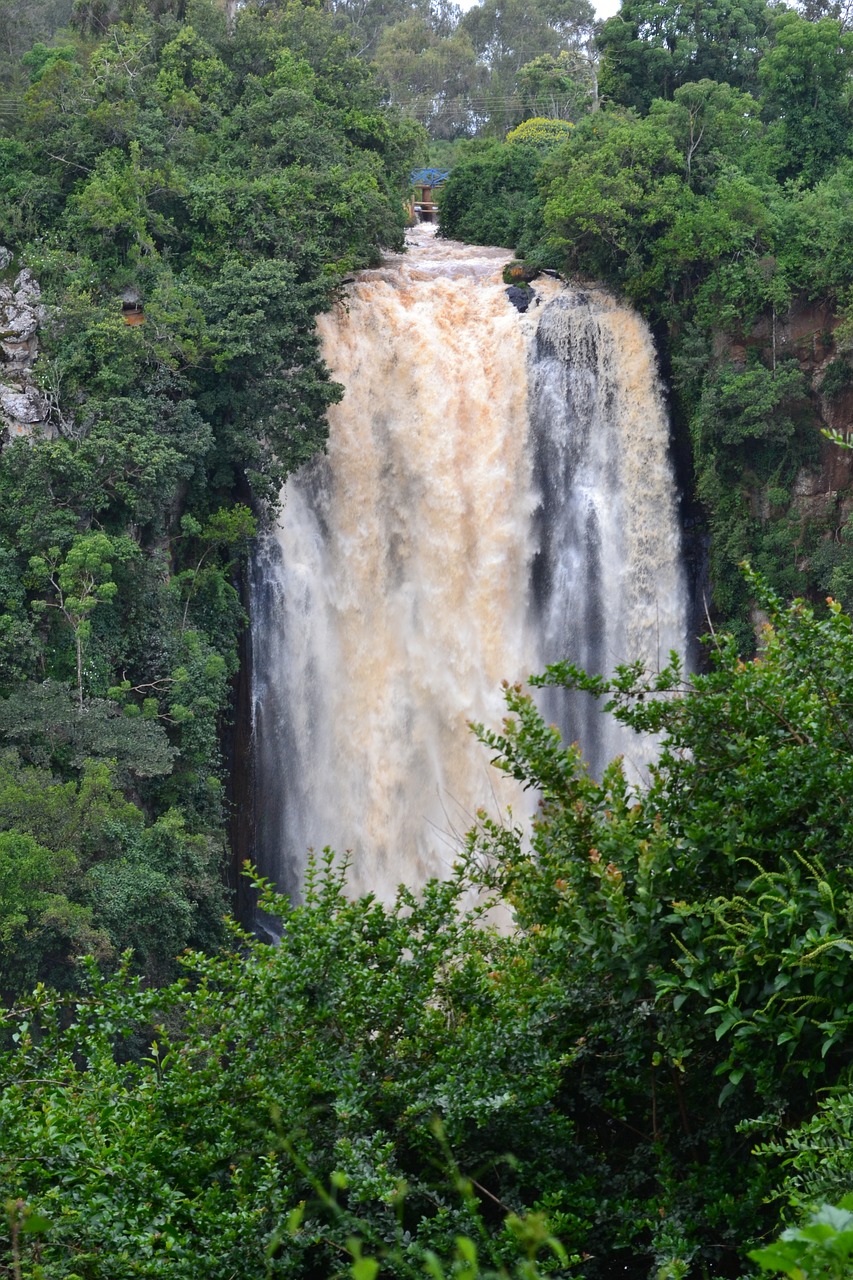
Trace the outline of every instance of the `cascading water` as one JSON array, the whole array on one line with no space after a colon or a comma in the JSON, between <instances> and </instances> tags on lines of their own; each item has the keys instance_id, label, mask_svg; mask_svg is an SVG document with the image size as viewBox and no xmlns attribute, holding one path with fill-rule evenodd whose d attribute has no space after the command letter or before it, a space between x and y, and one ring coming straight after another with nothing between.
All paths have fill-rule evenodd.
<instances>
[{"instance_id":1,"label":"cascading water","mask_svg":"<svg viewBox=\"0 0 853 1280\"><path fill-rule=\"evenodd\" d=\"M541 664L567 659L591 672L610 673L618 664L640 660L650 672L665 666L672 649L684 657L686 605L673 474L668 451L669 434L651 337L641 318L601 291L565 291L542 310L529 359L529 402L537 507L534 538L537 547L531 573ZM637 777L654 752L654 744L627 732L586 695L553 691L543 697L546 711L570 740L577 740L596 775L615 755L624 754L629 772Z\"/></svg>"},{"instance_id":2,"label":"cascading water","mask_svg":"<svg viewBox=\"0 0 853 1280\"><path fill-rule=\"evenodd\" d=\"M651 662L684 644L684 615L673 482L651 343L643 323L602 294L573 294L549 279L536 286L540 304L521 316L509 303L499 274L507 253L437 241L426 226L410 234L410 251L361 276L342 306L320 321L325 356L346 397L330 413L329 452L289 480L277 529L262 542L253 566L253 683L257 862L286 892L297 893L308 847L350 851L350 887L388 898L401 880L413 884L446 871L478 807L522 818L532 806L516 785L497 773L466 726L471 719L498 726L503 712L501 680L515 681L563 656L601 670L639 656ZM567 736L589 740L597 769L606 757L631 745L612 728L599 731L600 713L553 704Z\"/></svg>"}]
</instances>

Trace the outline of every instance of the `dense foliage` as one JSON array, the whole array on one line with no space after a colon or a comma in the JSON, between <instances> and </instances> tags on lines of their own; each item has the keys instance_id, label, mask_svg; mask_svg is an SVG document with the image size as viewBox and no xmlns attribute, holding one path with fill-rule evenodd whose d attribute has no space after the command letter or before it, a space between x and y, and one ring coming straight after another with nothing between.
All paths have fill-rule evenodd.
<instances>
[{"instance_id":1,"label":"dense foliage","mask_svg":"<svg viewBox=\"0 0 853 1280\"><path fill-rule=\"evenodd\" d=\"M596 66L592 39L595 11L589 0L488 0L465 11L452 0L326 0L327 31L341 37L362 62L373 64L391 100L429 128L432 138L446 141L487 132L497 137L529 115L546 114L572 119L585 110L596 94ZM73 0L4 0L0 7L0 115L16 110L30 69L39 67L47 42L68 23ZM75 0L74 13L89 31L100 35L112 25L125 22L134 14L134 0ZM183 20L187 4L153 0L148 7L155 13L170 9Z\"/></svg>"},{"instance_id":2,"label":"dense foliage","mask_svg":"<svg viewBox=\"0 0 853 1280\"><path fill-rule=\"evenodd\" d=\"M595 64L591 43L594 10L586 0L483 0L462 13L456 5L430 3L390 4L373 2L365 5L341 4L336 9L383 16L372 57L394 100L425 123L434 139L472 138L484 133L499 137L530 115L553 115L570 120L587 110L596 92Z\"/></svg>"},{"instance_id":3,"label":"dense foliage","mask_svg":"<svg viewBox=\"0 0 853 1280\"><path fill-rule=\"evenodd\" d=\"M731 640L719 640L709 673L687 681L675 664L652 681L628 667L609 683L561 665L548 670L541 683L589 689L635 729L663 734L662 756L641 791L627 784L619 761L596 783L520 688L508 688L506 730L486 736L500 765L542 796L532 846L516 830L481 819L454 879L384 906L371 897L349 903L330 857L312 874L302 906L269 900L284 922L281 944L273 949L237 932L221 956L186 955L181 980L155 990L126 972L104 979L92 962L80 993L69 1000L41 987L9 1018L0 1068L0 1169L10 1198L7 1239L23 1275L56 1277L203 1276L420 1275L452 1257L459 1236L484 1270L528 1268L538 1249L541 1273L578 1277L744 1275L744 1249L774 1235L781 1193L809 1201L839 1197L850 1167L849 1048L853 1037L850 826L853 623L836 605L820 617L800 602L787 609L754 581L770 619L760 660L743 664ZM499 933L462 904L469 884L497 892L513 908L516 930ZM833 1161L821 1163L820 1131L832 1139Z\"/></svg>"},{"instance_id":4,"label":"dense foliage","mask_svg":"<svg viewBox=\"0 0 853 1280\"><path fill-rule=\"evenodd\" d=\"M753 4L692 7L630 1L599 31L601 109L583 115L562 141L553 140L548 157L509 139L458 163L446 187L443 223L445 234L476 241L498 229L501 239L536 263L608 283L645 311L655 327L671 377L676 426L689 440L695 492L709 525L713 608L747 651L753 643L750 597L737 566L747 556L783 594L833 595L853 604L847 504L838 477L847 477L843 456L830 457L819 430L847 422L851 364L848 310L853 293L850 84L853 38L838 16Z\"/></svg>"},{"instance_id":5,"label":"dense foliage","mask_svg":"<svg viewBox=\"0 0 853 1280\"><path fill-rule=\"evenodd\" d=\"M600 83L584 0L484 2L462 17L452 5L357 2L250 4L231 17L207 0L153 4L0 5L0 241L12 251L1 285L31 270L41 285L38 385L48 411L43 441L4 441L0 457L0 1000L0 1178L4 1193L0 1270L18 1280L432 1275L733 1280L758 1266L816 1280L844 1274L850 1258L851 1090L853 626L840 605L783 604L799 591L853 600L848 508L834 493L807 504L801 492L821 447L818 424L843 425L852 385L850 34L836 11L630 1L599 31ZM712 639L704 675L624 669L609 681L558 664L538 683L588 691L639 732L661 734L661 757L639 789L616 762L596 781L519 687L508 688L505 730L482 734L499 764L541 798L532 838L480 816L453 879L388 903L349 900L331 854L313 871L301 906L268 895L283 932L274 949L225 924L222 739L244 621L239 562L287 473L323 446L326 408L339 395L320 359L313 321L347 273L401 240L407 169L424 141L415 116L458 152L443 204L444 232L519 249L519 279L546 265L605 281L647 311L662 342L710 531L714 605L734 634ZM803 1210L833 1202L773 1243L789 1202ZM513 913L513 929L490 925L493 898Z\"/></svg>"},{"instance_id":6,"label":"dense foliage","mask_svg":"<svg viewBox=\"0 0 853 1280\"><path fill-rule=\"evenodd\" d=\"M6 748L3 785L12 797L1 818L10 878L0 914L0 986L8 994L42 977L73 984L72 958L83 949L114 956L132 941L149 977L168 977L175 953L187 945L213 945L221 935L224 792L219 748L245 618L236 573L259 513L277 497L284 475L324 446L326 406L340 395L321 361L313 321L346 271L375 259L380 245L400 243L406 175L419 130L383 107L370 73L322 10L299 4L267 13L247 6L230 32L223 11L202 0L186 9L99 14L78 6L74 28L52 47L37 42L21 61L29 83L0 136L0 241L14 254L3 279L12 286L25 266L41 285L40 353L32 372L48 411L40 442L7 439L0 454L0 728ZM23 803L24 794L54 805L55 822ZM100 812L94 827L88 826L93 793Z\"/></svg>"}]
</instances>

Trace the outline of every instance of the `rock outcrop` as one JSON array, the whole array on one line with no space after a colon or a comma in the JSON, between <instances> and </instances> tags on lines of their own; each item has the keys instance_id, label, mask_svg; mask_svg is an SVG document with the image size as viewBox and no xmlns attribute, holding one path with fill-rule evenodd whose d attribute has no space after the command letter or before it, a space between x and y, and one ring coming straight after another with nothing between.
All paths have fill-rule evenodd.
<instances>
[{"instance_id":1,"label":"rock outcrop","mask_svg":"<svg viewBox=\"0 0 853 1280\"><path fill-rule=\"evenodd\" d=\"M531 288L512 285L505 290L507 298L510 302L519 312L524 313L536 298L536 294Z\"/></svg>"},{"instance_id":2,"label":"rock outcrop","mask_svg":"<svg viewBox=\"0 0 853 1280\"><path fill-rule=\"evenodd\" d=\"M54 438L57 433L50 420L50 404L33 380L32 373L38 354L38 327L43 318L39 285L32 272L25 268L18 273L12 284L0 283L0 429L4 441L20 438ZM0 246L0 271L7 270L12 263L12 253Z\"/></svg>"}]
</instances>

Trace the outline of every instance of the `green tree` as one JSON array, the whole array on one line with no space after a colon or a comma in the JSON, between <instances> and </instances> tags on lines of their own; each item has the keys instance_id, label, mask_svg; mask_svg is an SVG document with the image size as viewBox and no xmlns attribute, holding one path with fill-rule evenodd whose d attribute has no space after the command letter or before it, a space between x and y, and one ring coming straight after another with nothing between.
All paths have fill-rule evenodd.
<instances>
[{"instance_id":1,"label":"green tree","mask_svg":"<svg viewBox=\"0 0 853 1280\"><path fill-rule=\"evenodd\" d=\"M231 508L222 508L212 514L203 526L190 514L183 518L181 526L184 537L195 540L199 548L198 558L192 567L174 576L173 584L185 598L181 624L182 631L186 629L191 604L204 594L219 599L227 599L231 606L240 608L236 593L228 581L229 572L233 568L234 559L223 564L217 563L216 552L223 549L245 557L249 542L256 534L257 524L247 506L238 504ZM217 629L216 621L208 621L207 630L214 633Z\"/></svg>"},{"instance_id":2,"label":"green tree","mask_svg":"<svg viewBox=\"0 0 853 1280\"><path fill-rule=\"evenodd\" d=\"M680 156L670 133L655 118L638 119L631 114L599 113L579 123L564 146L554 153L543 171L544 219L551 243L564 253L567 264L606 281L619 282L630 297L645 301L668 288L672 267L669 257L655 253L661 238L671 230L689 203Z\"/></svg>"},{"instance_id":3,"label":"green tree","mask_svg":"<svg viewBox=\"0 0 853 1280\"><path fill-rule=\"evenodd\" d=\"M216 959L195 955L185 961L187 979L155 993L124 972L106 983L91 969L88 990L69 1011L44 991L35 993L14 1046L0 1059L1 1176L51 1224L38 1244L42 1264L62 1278L86 1266L95 1274L189 1277L227 1277L237 1264L246 1276L307 1275L337 1268L354 1234L397 1275L420 1274L430 1251L451 1257L459 1234L473 1239L483 1269L496 1269L548 1240L545 1220L503 1228L507 1205L524 1203L523 1187L538 1178L543 1150L570 1141L571 1127L548 1112L556 1071L543 1059L530 1071L531 1022L513 1002L512 944L458 911L460 885L429 885L421 902L404 889L389 908L371 898L349 903L327 857L324 877L309 876L305 903L298 908L268 896L266 908L285 913L280 946L270 947L236 933L231 950ZM515 1164L503 1158L522 1132L530 1135ZM137 1057L125 1051L144 1027L147 1047Z\"/></svg>"},{"instance_id":4,"label":"green tree","mask_svg":"<svg viewBox=\"0 0 853 1280\"><path fill-rule=\"evenodd\" d=\"M770 40L771 14L763 0L722 0L711 5L684 6L674 2L658 3L653 0L625 0L618 14L606 21L596 40L602 56L600 84L602 96L625 106L647 110L654 98L671 99L676 89L685 83L709 79L748 91L755 89L758 63Z\"/></svg>"},{"instance_id":5,"label":"green tree","mask_svg":"<svg viewBox=\"0 0 853 1280\"><path fill-rule=\"evenodd\" d=\"M539 148L529 145L508 146L493 142L466 161L456 165L442 189L440 200L442 234L475 243L507 246L522 252L535 251L540 210L536 181L542 160Z\"/></svg>"},{"instance_id":6,"label":"green tree","mask_svg":"<svg viewBox=\"0 0 853 1280\"><path fill-rule=\"evenodd\" d=\"M53 851L38 844L31 836L17 832L0 832L0 993L5 1001L28 989L40 976L55 973L57 964L67 963L69 950L79 946L81 952L96 949L100 940L90 927L91 912L79 905L73 905L64 892L69 887L76 865L74 855L68 850Z\"/></svg>"},{"instance_id":7,"label":"green tree","mask_svg":"<svg viewBox=\"0 0 853 1280\"><path fill-rule=\"evenodd\" d=\"M39 610L56 609L72 631L75 647L78 705L82 712L84 700L83 655L85 646L91 635L91 614L98 604L113 601L118 589L113 579L113 560L127 558L136 551L128 539L119 542L102 533L79 534L63 557L59 547L52 547L44 557L36 556L30 558L30 570L37 585L45 584L50 590L51 598L35 602Z\"/></svg>"},{"instance_id":8,"label":"green tree","mask_svg":"<svg viewBox=\"0 0 853 1280\"><path fill-rule=\"evenodd\" d=\"M52 67L58 61L73 63L76 59L76 49L72 46L49 46L37 41L21 58L22 65L27 68L31 83L37 83Z\"/></svg>"},{"instance_id":9,"label":"green tree","mask_svg":"<svg viewBox=\"0 0 853 1280\"><path fill-rule=\"evenodd\" d=\"M193 834L183 812L171 810L149 823L140 808L126 799L116 784L117 768L104 762L84 761L79 778L61 782L47 768L25 764L9 751L0 760L0 831L9 837L0 857L12 887L8 896L9 961L4 970L3 990L7 997L22 996L40 979L48 979L61 989L77 988L76 957L95 952L103 965L112 966L123 950L134 950L134 968L145 973L148 982L167 982L175 977L175 957L190 945L214 951L223 938L222 919L226 905L222 881L223 841L208 834ZM26 910L22 893L26 877L30 877ZM20 951L20 966L15 970L14 948Z\"/></svg>"},{"instance_id":10,"label":"green tree","mask_svg":"<svg viewBox=\"0 0 853 1280\"><path fill-rule=\"evenodd\" d=\"M469 36L463 29L441 36L424 16L412 15L383 31L374 59L378 74L387 86L393 100L425 125L432 139L450 139L475 133L478 120L477 108L483 93L485 76Z\"/></svg>"},{"instance_id":11,"label":"green tree","mask_svg":"<svg viewBox=\"0 0 853 1280\"><path fill-rule=\"evenodd\" d=\"M809 186L825 175L849 149L851 118L848 86L853 62L853 33L843 30L840 22L827 17L812 23L791 10L779 14L775 21L775 41L762 60L759 71L765 110L769 118L778 118L785 158L783 170L786 176L798 176Z\"/></svg>"},{"instance_id":12,"label":"green tree","mask_svg":"<svg viewBox=\"0 0 853 1280\"><path fill-rule=\"evenodd\" d=\"M85 767L86 761L113 762L122 786L137 786L140 779L154 778L171 773L177 751L169 742L163 726L155 720L130 718L113 699L84 697L82 713L76 691L61 682L48 679L39 683L21 683L0 702L0 735L5 743L15 747L27 763L55 770L61 776L72 777ZM215 757L210 763L215 771L219 760Z\"/></svg>"},{"instance_id":13,"label":"green tree","mask_svg":"<svg viewBox=\"0 0 853 1280\"><path fill-rule=\"evenodd\" d=\"M5 0L0 7L0 83L6 88L19 92L23 87L21 69L24 57L40 46L44 48L43 40L48 39L67 24L71 11L71 0L20 0Z\"/></svg>"},{"instance_id":14,"label":"green tree","mask_svg":"<svg viewBox=\"0 0 853 1280\"><path fill-rule=\"evenodd\" d=\"M386 31L390 28L413 17L424 22L439 35L446 35L455 24L458 12L454 4L445 0L433 3L428 0L419 0L415 3L407 5L398 0L333 0L329 7L335 18L336 26L348 36L361 57L373 57Z\"/></svg>"},{"instance_id":15,"label":"green tree","mask_svg":"<svg viewBox=\"0 0 853 1280\"><path fill-rule=\"evenodd\" d=\"M542 114L541 110L525 109L519 76L535 59L549 55L558 60L565 50L571 55L573 64L581 62L590 34L594 15L591 5L585 0L558 0L554 3L539 0L532 4L522 0L509 0L505 4L494 0L485 0L467 11L459 24L471 39L479 60L488 70L488 78L482 96L480 115L487 119L489 134L502 136L528 114Z\"/></svg>"},{"instance_id":16,"label":"green tree","mask_svg":"<svg viewBox=\"0 0 853 1280\"><path fill-rule=\"evenodd\" d=\"M683 155L685 176L693 190L713 190L716 178L735 165L745 174L758 176L768 161L772 164L774 153L768 145L766 130L761 121L759 103L749 95L722 83L708 79L688 83L675 90L671 101L655 100L650 109L650 116L667 128Z\"/></svg>"},{"instance_id":17,"label":"green tree","mask_svg":"<svg viewBox=\"0 0 853 1280\"><path fill-rule=\"evenodd\" d=\"M546 117L574 122L585 113L597 106L597 77L595 64L583 49L563 49L556 55L543 53L518 69L517 78L520 96L525 110L535 117Z\"/></svg>"}]
</instances>

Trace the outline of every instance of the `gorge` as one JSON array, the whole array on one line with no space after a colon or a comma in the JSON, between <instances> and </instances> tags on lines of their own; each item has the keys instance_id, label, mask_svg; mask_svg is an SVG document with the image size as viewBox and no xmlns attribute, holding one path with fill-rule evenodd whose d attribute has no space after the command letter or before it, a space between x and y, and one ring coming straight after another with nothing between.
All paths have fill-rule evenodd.
<instances>
[{"instance_id":1,"label":"gorge","mask_svg":"<svg viewBox=\"0 0 853 1280\"><path fill-rule=\"evenodd\" d=\"M0 1273L25 1280L421 1280L424 1276L495 1280L741 1280L766 1267L823 1277L852 1244L853 620L853 32L837 5L694 5L628 0L602 24L585 0L480 0L469 7L398 0L284 2L24 0L6 8L0 62L0 996L5 1032L0 1049ZM405 216L419 164L443 173L440 238ZM622 730L577 688L619 698Z\"/></svg>"},{"instance_id":2,"label":"gorge","mask_svg":"<svg viewBox=\"0 0 853 1280\"><path fill-rule=\"evenodd\" d=\"M257 860L260 870L290 894L298 894L308 847L350 852L350 888L389 899L400 881L414 885L447 872L478 808L525 823L534 801L489 765L489 755L467 727L473 721L496 727L502 716L501 681L523 681L529 673L564 658L601 673L637 658L653 671L686 644L686 599L668 429L649 332L639 317L599 289L573 290L546 276L536 281L534 304L522 316L509 303L500 273L508 253L435 239L432 226L411 230L406 252L361 275L337 308L320 319L325 358L346 394L332 411L328 452L287 481L277 527L262 539L252 567L253 723ZM605 718L593 703L564 693L550 695L544 709L569 741L579 740L594 774L621 752L631 777L640 777L653 748Z\"/></svg>"}]
</instances>

